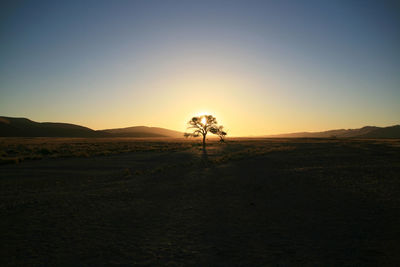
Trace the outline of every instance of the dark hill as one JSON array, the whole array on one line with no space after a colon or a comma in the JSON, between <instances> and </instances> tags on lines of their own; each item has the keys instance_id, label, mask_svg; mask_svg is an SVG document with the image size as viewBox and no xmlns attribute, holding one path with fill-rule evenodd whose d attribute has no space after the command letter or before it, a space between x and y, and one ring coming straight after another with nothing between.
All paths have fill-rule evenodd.
<instances>
[{"instance_id":1,"label":"dark hill","mask_svg":"<svg viewBox=\"0 0 400 267\"><path fill-rule=\"evenodd\" d=\"M89 128L77 125L65 123L58 123L42 122L44 123L35 122L25 118L4 117L0 116L0 137L141 137L145 138L150 137L183 137L183 133L162 128L141 126L115 129L100 130L96 131Z\"/></svg>"},{"instance_id":2,"label":"dark hill","mask_svg":"<svg viewBox=\"0 0 400 267\"><path fill-rule=\"evenodd\" d=\"M363 138L400 138L400 125L397 125L388 127L381 128L377 128L364 134L359 135L358 137Z\"/></svg>"},{"instance_id":3,"label":"dark hill","mask_svg":"<svg viewBox=\"0 0 400 267\"><path fill-rule=\"evenodd\" d=\"M386 127L366 126L361 128L355 129L344 129L332 130L321 132L304 132L284 134L266 136L266 137L289 138L400 138L400 125L396 125L394 126Z\"/></svg>"},{"instance_id":4,"label":"dark hill","mask_svg":"<svg viewBox=\"0 0 400 267\"><path fill-rule=\"evenodd\" d=\"M24 118L0 117L0 136L5 137L104 137L107 135L104 133L99 133L89 128L77 125L65 123L53 123L47 122L41 123L32 121L28 119Z\"/></svg>"},{"instance_id":5,"label":"dark hill","mask_svg":"<svg viewBox=\"0 0 400 267\"><path fill-rule=\"evenodd\" d=\"M176 131L171 130L157 127L136 126L134 127L121 128L115 129L110 129L98 131L105 133L110 134L117 137L166 137L179 138L183 137L183 133Z\"/></svg>"}]
</instances>

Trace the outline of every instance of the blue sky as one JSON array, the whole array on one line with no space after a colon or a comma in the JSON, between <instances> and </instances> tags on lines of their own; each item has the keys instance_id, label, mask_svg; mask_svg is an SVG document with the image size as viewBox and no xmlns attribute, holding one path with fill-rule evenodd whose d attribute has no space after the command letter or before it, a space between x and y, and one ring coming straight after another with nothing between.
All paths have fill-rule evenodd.
<instances>
[{"instance_id":1,"label":"blue sky","mask_svg":"<svg viewBox=\"0 0 400 267\"><path fill-rule=\"evenodd\" d=\"M386 126L399 123L400 113L400 5L393 1L9 1L1 12L0 29L0 115L26 117L39 121L60 121L80 124L96 129L140 125L157 126L180 130L185 130L185 123L192 115L205 112L215 114L233 135L250 135L360 127L366 125Z\"/></svg>"}]
</instances>

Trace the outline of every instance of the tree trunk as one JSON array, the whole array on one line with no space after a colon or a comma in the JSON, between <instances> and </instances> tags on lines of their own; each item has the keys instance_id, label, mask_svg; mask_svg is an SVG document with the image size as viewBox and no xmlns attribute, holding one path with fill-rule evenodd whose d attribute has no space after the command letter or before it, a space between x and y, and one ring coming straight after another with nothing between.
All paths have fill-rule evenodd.
<instances>
[{"instance_id":1,"label":"tree trunk","mask_svg":"<svg viewBox=\"0 0 400 267\"><path fill-rule=\"evenodd\" d=\"M206 143L205 144L206 140L206 135L203 135L203 149L205 149Z\"/></svg>"}]
</instances>

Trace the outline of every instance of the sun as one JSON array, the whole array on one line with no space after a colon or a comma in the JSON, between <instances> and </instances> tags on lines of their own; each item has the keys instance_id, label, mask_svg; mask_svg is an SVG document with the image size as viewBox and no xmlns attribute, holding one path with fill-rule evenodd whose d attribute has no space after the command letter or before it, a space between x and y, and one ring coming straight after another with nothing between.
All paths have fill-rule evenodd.
<instances>
[{"instance_id":1,"label":"sun","mask_svg":"<svg viewBox=\"0 0 400 267\"><path fill-rule=\"evenodd\" d=\"M207 117L202 117L201 122L204 126L205 125L207 121L206 118Z\"/></svg>"}]
</instances>

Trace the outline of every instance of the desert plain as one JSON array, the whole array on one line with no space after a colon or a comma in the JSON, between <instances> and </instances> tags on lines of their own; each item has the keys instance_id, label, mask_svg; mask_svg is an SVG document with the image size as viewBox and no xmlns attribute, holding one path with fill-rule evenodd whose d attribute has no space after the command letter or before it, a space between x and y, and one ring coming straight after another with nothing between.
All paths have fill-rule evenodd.
<instances>
[{"instance_id":1,"label":"desert plain","mask_svg":"<svg viewBox=\"0 0 400 267\"><path fill-rule=\"evenodd\" d=\"M397 266L400 262L400 139L302 139L228 138L223 144L215 139L208 140L207 149L203 151L199 140L174 139L102 138L0 138L0 210L1 266L48 266L67 265L91 266L106 265L171 266Z\"/></svg>"}]
</instances>

